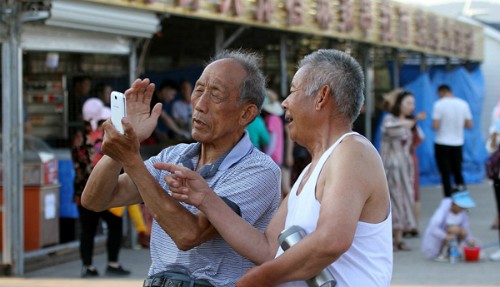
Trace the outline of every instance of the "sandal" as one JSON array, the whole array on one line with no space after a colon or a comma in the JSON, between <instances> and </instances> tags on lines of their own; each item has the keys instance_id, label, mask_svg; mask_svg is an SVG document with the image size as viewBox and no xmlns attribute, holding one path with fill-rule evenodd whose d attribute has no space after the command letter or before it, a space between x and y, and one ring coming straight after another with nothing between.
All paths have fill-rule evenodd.
<instances>
[{"instance_id":1,"label":"sandal","mask_svg":"<svg viewBox=\"0 0 500 287\"><path fill-rule=\"evenodd\" d=\"M405 242L401 241L402 242L396 243L394 245L394 251L411 251L411 249Z\"/></svg>"},{"instance_id":2,"label":"sandal","mask_svg":"<svg viewBox=\"0 0 500 287\"><path fill-rule=\"evenodd\" d=\"M403 233L403 237L406 238L418 238L419 236L419 231L416 229L411 229L413 230L405 231Z\"/></svg>"},{"instance_id":3,"label":"sandal","mask_svg":"<svg viewBox=\"0 0 500 287\"><path fill-rule=\"evenodd\" d=\"M493 230L499 229L499 219L500 218L496 217L493 223L492 223L490 228Z\"/></svg>"}]
</instances>

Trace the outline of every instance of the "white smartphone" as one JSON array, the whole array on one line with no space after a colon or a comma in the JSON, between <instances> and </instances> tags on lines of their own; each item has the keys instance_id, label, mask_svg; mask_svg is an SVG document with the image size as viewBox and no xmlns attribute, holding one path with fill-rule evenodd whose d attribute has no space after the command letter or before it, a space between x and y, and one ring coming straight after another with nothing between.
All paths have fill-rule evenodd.
<instances>
[{"instance_id":1,"label":"white smartphone","mask_svg":"<svg viewBox=\"0 0 500 287\"><path fill-rule=\"evenodd\" d=\"M114 91L111 94L111 119L114 126L121 134L124 134L124 130L121 121L122 118L126 116L126 99L124 94L120 92Z\"/></svg>"}]
</instances>

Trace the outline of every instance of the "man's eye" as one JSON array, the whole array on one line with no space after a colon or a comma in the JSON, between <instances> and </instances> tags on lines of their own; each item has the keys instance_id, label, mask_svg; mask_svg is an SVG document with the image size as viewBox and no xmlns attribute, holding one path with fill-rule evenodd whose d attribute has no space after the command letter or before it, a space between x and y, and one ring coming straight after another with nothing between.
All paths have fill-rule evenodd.
<instances>
[{"instance_id":1,"label":"man's eye","mask_svg":"<svg viewBox=\"0 0 500 287\"><path fill-rule=\"evenodd\" d=\"M223 101L224 99L224 97L222 95L218 94L213 94L212 92L211 97L211 98L214 102L219 103Z\"/></svg>"}]
</instances>

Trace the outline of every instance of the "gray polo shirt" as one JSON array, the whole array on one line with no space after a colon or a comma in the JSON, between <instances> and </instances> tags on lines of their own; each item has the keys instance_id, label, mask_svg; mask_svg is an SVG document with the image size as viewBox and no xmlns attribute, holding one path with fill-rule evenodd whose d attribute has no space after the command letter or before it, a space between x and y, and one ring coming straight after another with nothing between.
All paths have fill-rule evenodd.
<instances>
[{"instance_id":1,"label":"gray polo shirt","mask_svg":"<svg viewBox=\"0 0 500 287\"><path fill-rule=\"evenodd\" d=\"M253 146L246 131L239 143L228 153L212 164L204 167L199 171L214 191L220 196L230 200L240 207L242 218L263 233L279 204L280 198L280 170L270 157L266 155ZM180 251L172 240L156 221L153 222L150 247L152 263L148 274L152 275L166 270L172 265L180 265L188 269L194 278L208 280L213 286L235 286L236 281L254 264L239 255L220 237L209 241L187 251ZM198 142L193 144L180 144L165 149L156 156L150 158L145 163L149 171L165 190L169 191L164 179L168 172L156 170L152 165L157 162L168 162L182 165L193 168L197 165L201 146ZM194 213L198 211L195 207L183 203L186 208Z\"/></svg>"}]
</instances>

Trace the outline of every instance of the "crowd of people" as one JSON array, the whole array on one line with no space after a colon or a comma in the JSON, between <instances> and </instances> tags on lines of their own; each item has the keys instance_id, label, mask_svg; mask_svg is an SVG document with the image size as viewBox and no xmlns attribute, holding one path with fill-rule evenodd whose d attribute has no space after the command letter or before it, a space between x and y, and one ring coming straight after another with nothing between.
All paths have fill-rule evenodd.
<instances>
[{"instance_id":1,"label":"crowd of people","mask_svg":"<svg viewBox=\"0 0 500 287\"><path fill-rule=\"evenodd\" d=\"M443 84L438 87L437 92L439 99L434 103L432 111L432 127L435 131L434 146L435 158L441 178L443 189L443 199L426 228L421 248L425 255L438 261L450 261L450 243L456 241L458 245L473 244L472 236L468 224L468 216L465 210L475 206L465 184L462 173L462 148L464 144L464 129L472 129L472 115L467 102L454 96L450 86ZM423 112L415 115L415 97L411 92L397 89L384 96L388 113L384 118L381 125L382 135L381 154L385 169L391 195L394 251L410 251L410 247L403 241L403 237L414 237L419 236L419 220L420 214L419 194L418 159L415 153L416 147L426 138L418 122L428 116ZM453 174L454 185L450 182Z\"/></svg>"},{"instance_id":2,"label":"crowd of people","mask_svg":"<svg viewBox=\"0 0 500 287\"><path fill-rule=\"evenodd\" d=\"M96 218L102 217L109 224L107 272L123 275L129 274L118 262L117 239L112 236L113 222L109 218L120 220L124 206L142 206L152 218L138 228L151 251L151 265L144 286L171 286L166 284L189 284L197 286L308 286L306 281L326 269L340 286L390 286L393 252L411 250L403 238L419 236L420 198L416 149L425 137L419 122L428 116L424 113L415 114L415 97L411 92L398 89L384 96L387 112L381 124L382 138L380 152L375 149L369 140L351 129L363 105L364 79L361 67L353 58L338 50L317 50L300 61L287 97L283 98L267 87L257 54L225 50L212 58L196 82L164 80L157 88L147 79L137 79L127 91L127 115L122 121L126 135L119 134L106 115L106 97L87 99L83 106L83 119L88 122L86 130L75 137L75 154L87 153L87 163L79 162L78 202L87 224L81 238L82 276L98 276L88 251L92 246L87 243L95 234ZM461 171L464 128L472 128L472 115L466 102L454 96L449 85L440 85L437 91L440 98L433 106L432 127L436 131L435 152L443 187L443 200L426 228L422 250L428 257L440 261L449 261L449 243L455 240L460 244L473 244L466 209L476 206L468 192ZM286 249L279 245L278 236L295 226L303 228L306 235L299 243ZM152 138L166 145L159 153L143 161L139 146ZM100 115L85 114L85 104L97 101L104 106ZM82 148L91 145L91 152ZM452 174L456 184L449 182Z\"/></svg>"}]
</instances>

